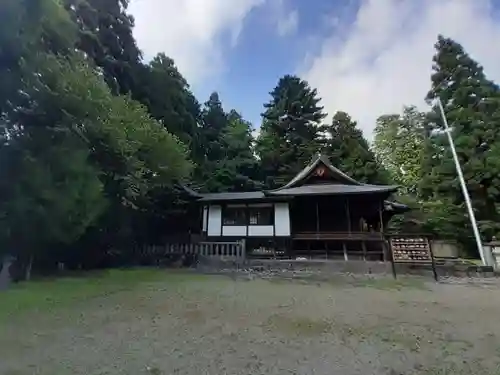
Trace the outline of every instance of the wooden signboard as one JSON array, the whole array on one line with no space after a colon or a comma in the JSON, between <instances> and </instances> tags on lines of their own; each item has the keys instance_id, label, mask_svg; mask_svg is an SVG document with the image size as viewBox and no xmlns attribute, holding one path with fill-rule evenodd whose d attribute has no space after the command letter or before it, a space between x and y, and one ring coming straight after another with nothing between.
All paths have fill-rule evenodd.
<instances>
[{"instance_id":1,"label":"wooden signboard","mask_svg":"<svg viewBox=\"0 0 500 375\"><path fill-rule=\"evenodd\" d=\"M393 259L393 261L397 263L432 263L432 257L429 242L426 237L393 237L390 239L390 243Z\"/></svg>"},{"instance_id":2,"label":"wooden signboard","mask_svg":"<svg viewBox=\"0 0 500 375\"><path fill-rule=\"evenodd\" d=\"M393 272L394 276L396 277L395 263L413 265L428 265L432 266L434 277L437 281L437 274L429 238L424 235L397 235L389 237L389 243L392 256Z\"/></svg>"}]
</instances>

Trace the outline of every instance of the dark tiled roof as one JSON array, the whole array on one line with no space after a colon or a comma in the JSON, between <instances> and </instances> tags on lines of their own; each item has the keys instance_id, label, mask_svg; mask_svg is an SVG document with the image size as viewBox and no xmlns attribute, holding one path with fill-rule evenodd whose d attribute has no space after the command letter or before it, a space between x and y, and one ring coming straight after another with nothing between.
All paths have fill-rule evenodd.
<instances>
[{"instance_id":1,"label":"dark tiled roof","mask_svg":"<svg viewBox=\"0 0 500 375\"><path fill-rule=\"evenodd\" d=\"M411 210L409 206L397 202L385 201L384 204L384 208L387 212L388 211L396 213L401 213L406 212Z\"/></svg>"},{"instance_id":2,"label":"dark tiled roof","mask_svg":"<svg viewBox=\"0 0 500 375\"><path fill-rule=\"evenodd\" d=\"M200 201L224 201L245 200L262 200L266 198L264 192L260 191L254 192L234 192L214 193L202 194Z\"/></svg>"},{"instance_id":3,"label":"dark tiled roof","mask_svg":"<svg viewBox=\"0 0 500 375\"><path fill-rule=\"evenodd\" d=\"M201 194L194 191L184 186L184 190L192 196L200 201L230 201L269 200L286 199L294 196L307 195L336 195L382 193L398 191L396 186L369 185L361 183L353 179L332 165L327 157L323 155L317 155L315 159L300 172L288 183L284 186L277 189L266 191L240 192L232 192ZM339 184L302 185L319 164L326 166L337 179ZM392 207L397 210L399 207Z\"/></svg>"},{"instance_id":4,"label":"dark tiled roof","mask_svg":"<svg viewBox=\"0 0 500 375\"><path fill-rule=\"evenodd\" d=\"M180 183L176 185L183 191L189 195L195 198L199 198L203 195L195 191L186 185L181 183Z\"/></svg>"},{"instance_id":5,"label":"dark tiled roof","mask_svg":"<svg viewBox=\"0 0 500 375\"><path fill-rule=\"evenodd\" d=\"M373 193L392 192L397 190L397 186L385 186L369 185L365 184L361 185L326 184L319 184L317 185L306 185L290 188L285 188L278 190L266 192L266 194L273 196L286 196L309 195L343 195L352 194Z\"/></svg>"},{"instance_id":6,"label":"dark tiled roof","mask_svg":"<svg viewBox=\"0 0 500 375\"><path fill-rule=\"evenodd\" d=\"M335 176L342 182L349 185L362 185L361 183L355 180L343 172L332 165L328 157L324 155L319 154L312 161L289 182L284 186L272 191L278 191L294 187L299 184L312 173L319 164L322 164L326 166L334 176Z\"/></svg>"}]
</instances>

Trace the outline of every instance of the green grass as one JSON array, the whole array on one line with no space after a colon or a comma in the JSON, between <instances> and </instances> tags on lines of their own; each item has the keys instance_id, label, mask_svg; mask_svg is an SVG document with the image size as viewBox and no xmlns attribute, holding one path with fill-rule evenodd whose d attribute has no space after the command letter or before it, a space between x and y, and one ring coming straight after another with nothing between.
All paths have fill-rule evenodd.
<instances>
[{"instance_id":1,"label":"green grass","mask_svg":"<svg viewBox=\"0 0 500 375\"><path fill-rule=\"evenodd\" d=\"M181 282L197 276L169 270L151 269L129 269L127 270L112 270L75 274L75 276L55 279L44 279L15 284L8 290L0 293L0 322L8 318L15 317L28 312L49 311L59 308L85 302L87 299L105 296L123 291L131 290L145 283L167 280L171 282Z\"/></svg>"}]
</instances>

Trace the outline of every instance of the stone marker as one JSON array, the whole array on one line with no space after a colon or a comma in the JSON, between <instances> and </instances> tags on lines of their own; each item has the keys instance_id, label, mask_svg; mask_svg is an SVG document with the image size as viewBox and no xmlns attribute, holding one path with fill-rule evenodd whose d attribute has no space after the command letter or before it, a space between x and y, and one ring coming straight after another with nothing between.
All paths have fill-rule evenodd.
<instances>
[{"instance_id":1,"label":"stone marker","mask_svg":"<svg viewBox=\"0 0 500 375\"><path fill-rule=\"evenodd\" d=\"M5 255L7 256L4 256L2 266L0 270L0 291L2 290L6 290L9 286L12 280L10 272L10 268L13 263L15 259L15 258L9 255Z\"/></svg>"}]
</instances>

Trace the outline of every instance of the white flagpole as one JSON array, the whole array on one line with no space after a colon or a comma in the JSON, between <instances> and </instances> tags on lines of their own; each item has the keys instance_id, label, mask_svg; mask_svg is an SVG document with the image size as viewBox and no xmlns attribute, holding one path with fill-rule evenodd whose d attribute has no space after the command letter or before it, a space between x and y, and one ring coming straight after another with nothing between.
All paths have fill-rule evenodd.
<instances>
[{"instance_id":1,"label":"white flagpole","mask_svg":"<svg viewBox=\"0 0 500 375\"><path fill-rule=\"evenodd\" d=\"M468 211L475 238L477 248L481 258L483 265L489 265L485 257L481 239L475 216L469 194L465 181L460 163L457 155L450 128L447 121L442 103L438 96L437 101L441 114L445 129L448 139L455 164L460 183L466 204Z\"/></svg>"}]
</instances>

